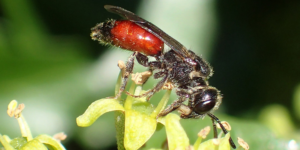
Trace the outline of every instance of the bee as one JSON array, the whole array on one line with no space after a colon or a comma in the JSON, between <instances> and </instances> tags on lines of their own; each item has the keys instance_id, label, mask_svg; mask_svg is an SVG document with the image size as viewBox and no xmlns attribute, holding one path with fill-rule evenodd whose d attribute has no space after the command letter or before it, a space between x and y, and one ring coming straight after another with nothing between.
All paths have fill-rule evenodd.
<instances>
[{"instance_id":1,"label":"bee","mask_svg":"<svg viewBox=\"0 0 300 150\"><path fill-rule=\"evenodd\" d=\"M137 98L140 97L148 97L148 100L154 94L163 88L166 83L171 83L175 88L179 98L170 105L157 116L164 116L175 110L181 110L181 118L202 118L207 115L212 119L214 130L214 137L217 137L216 126L216 121L226 135L227 131L216 116L211 113L218 108L222 101L222 97L220 93L216 88L209 86L209 85L207 80L212 76L213 72L212 67L201 57L195 54L193 51L189 50L179 42L167 34L156 26L133 13L123 8L109 5L105 5L104 8L108 11L119 15L125 19L123 20L116 20L112 19L98 24L90 30L92 30L91 36L93 40L97 40L102 44L107 45L107 44L122 48L133 52L126 63L126 67L121 86L119 91L115 98L118 98L125 89L129 76L132 72L134 67L134 60L136 59L138 63L147 68L152 72L157 71L153 76L156 79L162 78L155 86L155 87L141 95L132 95L127 92L127 94ZM171 49L164 53L164 44L165 44ZM230 137L229 141L232 147L237 148ZM147 56L155 58L155 61L149 61ZM188 105L182 104L188 99Z\"/></svg>"}]
</instances>

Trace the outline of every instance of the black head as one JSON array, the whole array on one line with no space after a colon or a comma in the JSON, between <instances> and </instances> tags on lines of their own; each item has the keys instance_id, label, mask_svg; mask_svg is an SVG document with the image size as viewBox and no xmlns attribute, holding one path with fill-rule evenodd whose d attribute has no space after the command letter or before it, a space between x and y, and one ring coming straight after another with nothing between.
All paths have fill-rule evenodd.
<instances>
[{"instance_id":1,"label":"black head","mask_svg":"<svg viewBox=\"0 0 300 150\"><path fill-rule=\"evenodd\" d=\"M194 106L193 111L198 114L201 115L207 114L208 113L218 108L221 102L221 96L218 90L212 87L207 88L209 89L202 90L204 91L193 96Z\"/></svg>"}]
</instances>

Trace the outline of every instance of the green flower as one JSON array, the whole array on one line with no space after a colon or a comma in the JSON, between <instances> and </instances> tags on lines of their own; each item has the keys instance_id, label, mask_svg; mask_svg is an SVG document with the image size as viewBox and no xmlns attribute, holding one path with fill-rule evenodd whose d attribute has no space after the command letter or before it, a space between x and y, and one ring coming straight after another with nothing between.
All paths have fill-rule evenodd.
<instances>
[{"instance_id":1,"label":"green flower","mask_svg":"<svg viewBox=\"0 0 300 150\"><path fill-rule=\"evenodd\" d=\"M157 107L155 107L144 98L134 98L128 95L125 100L110 98L106 98L97 100L90 105L84 113L76 119L77 125L81 127L86 127L91 125L103 114L108 112L115 111L115 124L117 135L117 144L119 150L135 150L141 148L151 137L157 129L157 124L159 123L165 126L167 137L167 149L172 150L182 150L194 148L195 150L212 149L220 149L225 150L230 149L230 145L228 141L231 134L228 134L222 138L208 140L202 143L203 136L199 137L194 146L190 146L189 138L181 125L179 121L180 117L176 114L171 113L163 117L157 118L158 114L163 110L166 105L172 90L168 90L162 98ZM128 93L134 93L134 95L139 95L143 93L142 86L132 83ZM122 73L120 73L118 79L116 86L115 95L119 91L121 80Z\"/></svg>"},{"instance_id":2,"label":"green flower","mask_svg":"<svg viewBox=\"0 0 300 150\"><path fill-rule=\"evenodd\" d=\"M9 136L0 134L0 141L3 146L5 150L17 150L15 149L22 150L30 150L34 149L45 150L51 149L52 150L65 150L64 146L60 143L60 140L64 140L66 137L66 135L62 133L56 134L56 135L52 137L48 135L43 134L33 138L29 127L25 119L22 114L22 112L26 105L22 104L18 105L16 100L13 100L9 103L7 112L10 117L15 117L17 120L19 124L22 136L23 137L19 137L12 139Z\"/></svg>"},{"instance_id":3,"label":"green flower","mask_svg":"<svg viewBox=\"0 0 300 150\"><path fill-rule=\"evenodd\" d=\"M115 111L115 124L117 132L117 143L119 149L124 149L133 150L138 149L144 145L153 134L156 131L157 123L162 121L164 125L169 119L165 119L160 118L158 122L156 118L160 111L164 108L169 98L171 92L169 89L166 93L156 108L150 103L146 101L146 98L133 98L129 96L124 100L108 98L101 99L94 102L90 105L83 115L79 116L76 120L78 126L85 127L89 126L95 122L97 118L107 112ZM133 82L129 91L130 93L139 94L143 92L140 86L136 86ZM121 72L116 87L116 93L120 86L121 82ZM188 144L188 140L185 134L186 140L182 141L186 143L184 146ZM173 119L172 114L165 118Z\"/></svg>"}]
</instances>

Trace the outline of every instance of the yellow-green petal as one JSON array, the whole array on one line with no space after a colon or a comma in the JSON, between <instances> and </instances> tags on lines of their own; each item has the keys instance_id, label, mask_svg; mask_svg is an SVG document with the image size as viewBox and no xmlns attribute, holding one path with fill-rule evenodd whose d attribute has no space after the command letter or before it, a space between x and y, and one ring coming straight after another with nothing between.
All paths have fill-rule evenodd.
<instances>
[{"instance_id":1,"label":"yellow-green petal","mask_svg":"<svg viewBox=\"0 0 300 150\"><path fill-rule=\"evenodd\" d=\"M166 117L159 117L157 120L157 122L162 123L160 124L165 125Z\"/></svg>"},{"instance_id":2,"label":"yellow-green petal","mask_svg":"<svg viewBox=\"0 0 300 150\"><path fill-rule=\"evenodd\" d=\"M125 150L124 144L124 140L125 124L125 114L123 112L117 111L115 113L115 124L116 132L117 136L116 134L117 144L118 150Z\"/></svg>"},{"instance_id":3,"label":"yellow-green petal","mask_svg":"<svg viewBox=\"0 0 300 150\"><path fill-rule=\"evenodd\" d=\"M145 114L134 110L126 110L125 115L125 134L124 145L126 149L127 150L136 150L138 149L145 144L146 141L152 136L156 129L156 124L157 124L156 120L148 115Z\"/></svg>"},{"instance_id":4,"label":"yellow-green petal","mask_svg":"<svg viewBox=\"0 0 300 150\"><path fill-rule=\"evenodd\" d=\"M36 139L34 139L30 141L22 146L19 150L48 150L46 146L38 140Z\"/></svg>"},{"instance_id":5,"label":"yellow-green petal","mask_svg":"<svg viewBox=\"0 0 300 150\"><path fill-rule=\"evenodd\" d=\"M14 147L15 149L19 149L20 148L27 143L27 139L24 137L18 137L13 139L12 139L10 143L10 145Z\"/></svg>"},{"instance_id":6,"label":"yellow-green petal","mask_svg":"<svg viewBox=\"0 0 300 150\"><path fill-rule=\"evenodd\" d=\"M9 136L5 135L3 135L4 140L8 142L11 142L11 140ZM1 133L0 135L1 137Z\"/></svg>"},{"instance_id":7,"label":"yellow-green petal","mask_svg":"<svg viewBox=\"0 0 300 150\"><path fill-rule=\"evenodd\" d=\"M219 139L211 139L209 140L208 140L200 144L197 150L218 150L219 148L218 149L219 145L219 141L220 143Z\"/></svg>"},{"instance_id":8,"label":"yellow-green petal","mask_svg":"<svg viewBox=\"0 0 300 150\"><path fill-rule=\"evenodd\" d=\"M169 150L181 149L185 150L184 149L189 146L189 139L186 134L186 133L181 125L179 121L180 119L181 118L177 115L171 113L167 115L165 120L165 124L167 135Z\"/></svg>"},{"instance_id":9,"label":"yellow-green petal","mask_svg":"<svg viewBox=\"0 0 300 150\"><path fill-rule=\"evenodd\" d=\"M226 136L220 139L219 150L230 150L231 148L229 141L230 135L230 133L227 133Z\"/></svg>"},{"instance_id":10,"label":"yellow-green petal","mask_svg":"<svg viewBox=\"0 0 300 150\"><path fill-rule=\"evenodd\" d=\"M118 110L120 111L124 111L124 109L122 105L120 105L118 100L114 99L101 99L92 103L87 109L84 113L84 114L76 118L77 125L82 127L86 127L89 126L95 122L99 117L105 113Z\"/></svg>"},{"instance_id":11,"label":"yellow-green petal","mask_svg":"<svg viewBox=\"0 0 300 150\"><path fill-rule=\"evenodd\" d=\"M65 150L64 146L58 141L52 137L47 135L41 135L37 136L36 138L33 138L44 144L50 149L53 150Z\"/></svg>"},{"instance_id":12,"label":"yellow-green petal","mask_svg":"<svg viewBox=\"0 0 300 150\"><path fill-rule=\"evenodd\" d=\"M6 150L16 150L8 143L9 142L4 139L6 138L3 138L3 137L0 133L0 142L5 149Z\"/></svg>"}]
</instances>

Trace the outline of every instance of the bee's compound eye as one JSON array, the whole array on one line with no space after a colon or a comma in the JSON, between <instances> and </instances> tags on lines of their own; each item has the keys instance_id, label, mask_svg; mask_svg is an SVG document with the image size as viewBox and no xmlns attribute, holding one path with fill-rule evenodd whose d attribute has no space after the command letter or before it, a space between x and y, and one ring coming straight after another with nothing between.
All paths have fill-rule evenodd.
<instances>
[{"instance_id":1,"label":"bee's compound eye","mask_svg":"<svg viewBox=\"0 0 300 150\"><path fill-rule=\"evenodd\" d=\"M203 91L203 93L195 95L195 104L194 111L199 114L201 115L206 113L212 110L216 104L217 100L217 96L218 94L217 90L213 89L210 89Z\"/></svg>"},{"instance_id":2,"label":"bee's compound eye","mask_svg":"<svg viewBox=\"0 0 300 150\"><path fill-rule=\"evenodd\" d=\"M196 104L194 108L194 111L198 114L203 115L201 114L206 114L208 112L213 109L216 103L216 101L214 100L209 100L205 101L202 101Z\"/></svg>"}]
</instances>

